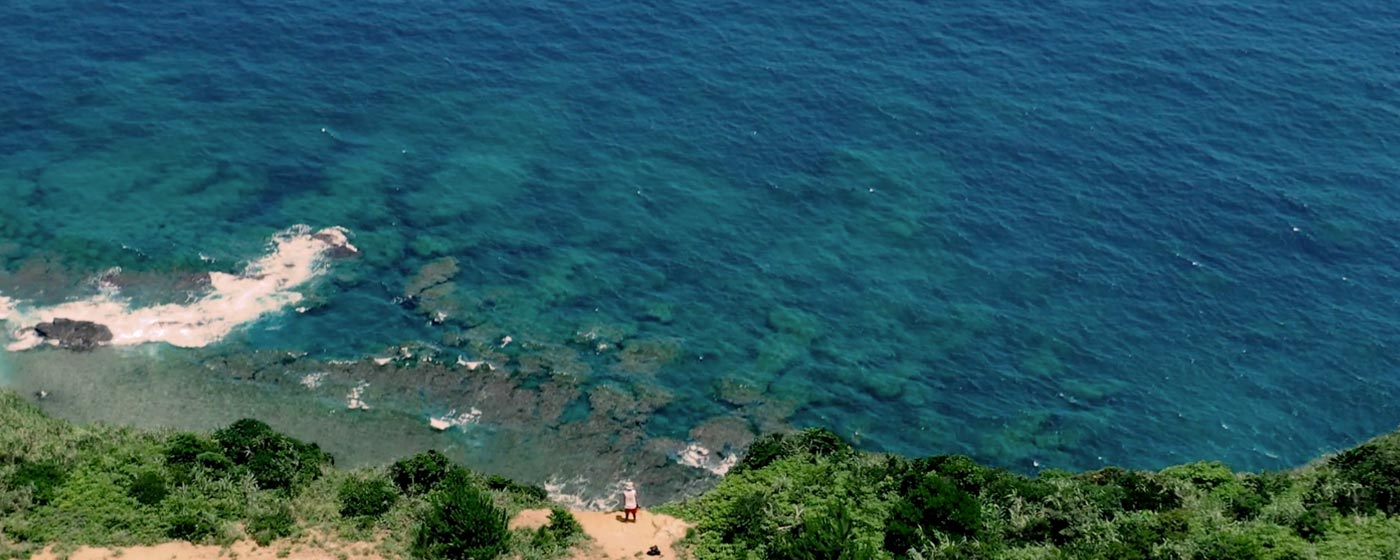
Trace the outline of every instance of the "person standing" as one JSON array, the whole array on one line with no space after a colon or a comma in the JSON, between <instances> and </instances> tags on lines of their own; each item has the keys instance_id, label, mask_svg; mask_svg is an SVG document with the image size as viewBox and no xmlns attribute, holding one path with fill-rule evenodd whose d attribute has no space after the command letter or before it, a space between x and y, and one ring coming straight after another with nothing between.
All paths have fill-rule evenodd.
<instances>
[{"instance_id":1,"label":"person standing","mask_svg":"<svg viewBox=\"0 0 1400 560\"><path fill-rule=\"evenodd\" d=\"M625 482L623 488L623 500L624 522L630 521L637 522L638 503L636 489L632 482Z\"/></svg>"}]
</instances>

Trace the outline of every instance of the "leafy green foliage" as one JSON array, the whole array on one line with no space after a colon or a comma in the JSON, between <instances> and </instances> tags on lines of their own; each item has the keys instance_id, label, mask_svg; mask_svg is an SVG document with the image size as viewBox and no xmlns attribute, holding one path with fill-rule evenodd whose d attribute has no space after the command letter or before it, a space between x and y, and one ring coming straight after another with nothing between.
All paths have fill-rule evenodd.
<instances>
[{"instance_id":1,"label":"leafy green foliage","mask_svg":"<svg viewBox=\"0 0 1400 560\"><path fill-rule=\"evenodd\" d=\"M281 504L268 511L256 513L250 516L245 531L261 546L266 546L276 539L286 537L292 534L295 524L295 520L289 508L285 504Z\"/></svg>"},{"instance_id":2,"label":"leafy green foliage","mask_svg":"<svg viewBox=\"0 0 1400 560\"><path fill-rule=\"evenodd\" d=\"M459 478L449 478L430 497L428 510L419 527L412 546L413 556L425 559L451 559L492 560L507 551L509 535L506 512L492 503L490 496L475 486Z\"/></svg>"},{"instance_id":3,"label":"leafy green foliage","mask_svg":"<svg viewBox=\"0 0 1400 560\"><path fill-rule=\"evenodd\" d=\"M390 468L390 477L398 488L406 494L413 495L425 494L435 488L440 482L446 478L453 466L448 458L436 450L430 450L395 462Z\"/></svg>"},{"instance_id":4,"label":"leafy green foliage","mask_svg":"<svg viewBox=\"0 0 1400 560\"><path fill-rule=\"evenodd\" d=\"M583 528L570 512L562 508L556 506L551 508L548 524L538 528L532 536L532 544L536 549L546 551L554 551L566 549L572 544L582 538L584 534Z\"/></svg>"},{"instance_id":5,"label":"leafy green foliage","mask_svg":"<svg viewBox=\"0 0 1400 560\"><path fill-rule=\"evenodd\" d=\"M539 501L544 501L548 499L548 494L546 490L540 486L519 484L513 480L497 475L491 475L486 480L486 486L493 490L501 490L524 497L528 500Z\"/></svg>"},{"instance_id":6,"label":"leafy green foliage","mask_svg":"<svg viewBox=\"0 0 1400 560\"><path fill-rule=\"evenodd\" d=\"M792 434L773 433L758 438L751 446L741 461L732 468L731 472L741 472L759 469L781 459L801 455L819 458L852 451L851 445L829 430L822 428L811 428Z\"/></svg>"},{"instance_id":7,"label":"leafy green foliage","mask_svg":"<svg viewBox=\"0 0 1400 560\"><path fill-rule=\"evenodd\" d=\"M877 551L866 543L858 540L854 522L845 504L839 504L829 513L807 516L799 526L790 531L779 534L775 539L770 557L777 559L804 560L874 560Z\"/></svg>"},{"instance_id":8,"label":"leafy green foliage","mask_svg":"<svg viewBox=\"0 0 1400 560\"><path fill-rule=\"evenodd\" d=\"M918 546L924 539L937 540L937 535L955 539L975 539L982 531L981 504L976 497L955 485L945 476L935 473L925 474L912 488L907 495L895 503L885 529L885 548L899 556Z\"/></svg>"},{"instance_id":9,"label":"leafy green foliage","mask_svg":"<svg viewBox=\"0 0 1400 560\"><path fill-rule=\"evenodd\" d=\"M378 517L389 511L399 496L389 481L379 477L364 478L352 477L346 479L342 484L339 491L340 512L343 517L366 517L373 518Z\"/></svg>"},{"instance_id":10,"label":"leafy green foliage","mask_svg":"<svg viewBox=\"0 0 1400 560\"><path fill-rule=\"evenodd\" d=\"M250 419L242 419L214 433L214 440L220 444L224 454L233 464L246 468L260 488L290 491L318 477L322 465L333 462L331 457L319 449L318 445L305 443L278 433L265 423ZM196 456L202 462L206 456L202 453Z\"/></svg>"},{"instance_id":11,"label":"leafy green foliage","mask_svg":"<svg viewBox=\"0 0 1400 560\"><path fill-rule=\"evenodd\" d=\"M153 506L161 502L169 494L165 478L158 471L148 470L140 473L132 480L127 490L127 494L143 505Z\"/></svg>"},{"instance_id":12,"label":"leafy green foliage","mask_svg":"<svg viewBox=\"0 0 1400 560\"><path fill-rule=\"evenodd\" d=\"M33 503L40 505L49 503L53 498L57 488L62 484L65 478L65 471L63 467L53 462L24 462L6 479L6 486L17 489L29 489Z\"/></svg>"},{"instance_id":13,"label":"leafy green foliage","mask_svg":"<svg viewBox=\"0 0 1400 560\"><path fill-rule=\"evenodd\" d=\"M1329 461L1329 465L1335 469L1340 479L1360 485L1361 489L1359 499L1354 507L1345 507L1349 510L1378 511L1393 515L1400 512L1400 435L1389 434L1355 448L1338 454Z\"/></svg>"}]
</instances>

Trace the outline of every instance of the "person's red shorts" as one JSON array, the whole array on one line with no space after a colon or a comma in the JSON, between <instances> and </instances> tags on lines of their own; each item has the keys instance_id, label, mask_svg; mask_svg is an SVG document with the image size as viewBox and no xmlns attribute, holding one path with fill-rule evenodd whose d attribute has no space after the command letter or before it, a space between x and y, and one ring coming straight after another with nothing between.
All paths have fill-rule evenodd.
<instances>
[{"instance_id":1,"label":"person's red shorts","mask_svg":"<svg viewBox=\"0 0 1400 560\"><path fill-rule=\"evenodd\" d=\"M635 515L637 513L638 509L639 508L625 508L623 513Z\"/></svg>"}]
</instances>

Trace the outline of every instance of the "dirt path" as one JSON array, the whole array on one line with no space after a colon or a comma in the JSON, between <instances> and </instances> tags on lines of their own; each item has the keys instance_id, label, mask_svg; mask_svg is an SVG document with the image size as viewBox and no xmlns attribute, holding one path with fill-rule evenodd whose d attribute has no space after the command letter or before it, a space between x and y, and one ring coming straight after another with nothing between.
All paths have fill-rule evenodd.
<instances>
[{"instance_id":1,"label":"dirt path","mask_svg":"<svg viewBox=\"0 0 1400 560\"><path fill-rule=\"evenodd\" d=\"M623 522L621 512L609 512L575 511L571 512L594 542L592 548L576 552L573 558L577 560L618 560L638 558L675 559L674 544L684 536L690 525L680 519L660 514L656 514L643 509L638 514L636 522ZM525 527L530 528L542 526L548 523L549 510L524 510L511 521L511 527ZM645 552L653 545L658 547L662 555L656 557L646 556Z\"/></svg>"},{"instance_id":2,"label":"dirt path","mask_svg":"<svg viewBox=\"0 0 1400 560\"><path fill-rule=\"evenodd\" d=\"M284 544L274 543L270 546L261 547L250 541L240 541L226 548L210 545L196 545L186 542L173 542L150 546L136 546L113 549L105 548L82 547L68 556L69 560L228 560L320 560L337 558L342 554L353 560L380 558L374 551L372 543L324 543L320 546L288 543ZM57 560L63 557L48 550L31 558L34 560ZM285 550L287 555L278 555Z\"/></svg>"},{"instance_id":3,"label":"dirt path","mask_svg":"<svg viewBox=\"0 0 1400 560\"><path fill-rule=\"evenodd\" d=\"M352 560L368 560L380 558L374 551L372 543L343 543L317 540L318 545L280 542L262 548L250 541L240 541L228 547L175 542L156 545L115 548L82 547L66 557L70 560L319 560L344 556ZM619 512L571 511L593 542L589 547L575 552L573 560L626 560L655 558L676 559L674 546L691 525L677 518L640 510L637 521L624 523ZM547 524L550 511L546 509L524 510L510 521L510 527L534 528ZM57 560L63 556L47 550L32 558L36 560ZM662 554L657 557L647 557L645 553L654 544Z\"/></svg>"}]
</instances>

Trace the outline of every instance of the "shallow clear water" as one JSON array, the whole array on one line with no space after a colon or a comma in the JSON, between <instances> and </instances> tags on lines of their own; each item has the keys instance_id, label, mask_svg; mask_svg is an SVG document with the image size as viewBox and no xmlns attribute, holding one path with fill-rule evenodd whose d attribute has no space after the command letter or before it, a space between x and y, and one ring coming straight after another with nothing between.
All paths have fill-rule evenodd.
<instances>
[{"instance_id":1,"label":"shallow clear water","mask_svg":"<svg viewBox=\"0 0 1400 560\"><path fill-rule=\"evenodd\" d=\"M475 359L488 349L526 387L541 355L585 384L670 395L636 420L650 437L686 440L700 423L737 416L752 431L788 424L829 426L870 448L916 454L959 452L1010 467L1151 466L1214 457L1243 468L1280 468L1394 427L1400 290L1396 254L1400 129L1400 15L1394 7L1354 1L1286 6L1072 2L935 5L895 1L849 9L797 3L734 6L692 1L661 7L622 3L322 3L201 1L177 3L18 2L0 11L0 166L0 293L47 303L91 292L90 278L119 265L137 301L180 300L191 272L232 270L261 255L270 235L295 223L347 227L362 254L334 264L307 313L283 313L236 334L223 349L294 349L321 359L353 359L417 340ZM413 303L401 301L420 268L445 256L458 260L454 282ZM411 417L440 413L447 404L399 399L388 405ZM280 389L265 388L247 400L277 399ZM43 369L46 359L26 359L16 369ZM587 416L586 396L564 418Z\"/></svg>"}]
</instances>

